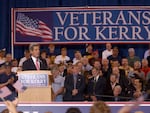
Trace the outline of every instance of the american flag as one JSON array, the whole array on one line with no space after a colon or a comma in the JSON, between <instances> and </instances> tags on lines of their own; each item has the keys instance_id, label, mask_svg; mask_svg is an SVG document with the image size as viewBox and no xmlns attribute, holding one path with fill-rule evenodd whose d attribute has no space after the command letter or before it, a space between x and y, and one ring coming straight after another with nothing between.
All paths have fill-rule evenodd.
<instances>
[{"instance_id":1,"label":"american flag","mask_svg":"<svg viewBox=\"0 0 150 113\"><path fill-rule=\"evenodd\" d=\"M31 36L40 37L44 40L52 40L52 30L43 22L37 19L34 19L29 17L22 13L18 13L17 18L16 27L16 31L20 32L22 35L26 35Z\"/></svg>"},{"instance_id":2,"label":"american flag","mask_svg":"<svg viewBox=\"0 0 150 113\"><path fill-rule=\"evenodd\" d=\"M0 97L3 98L9 96L12 92L5 86L6 87L2 87L0 90Z\"/></svg>"},{"instance_id":3,"label":"american flag","mask_svg":"<svg viewBox=\"0 0 150 113\"><path fill-rule=\"evenodd\" d=\"M13 85L14 88L19 92L24 92L27 88L28 87L24 86L23 85L18 79Z\"/></svg>"}]
</instances>

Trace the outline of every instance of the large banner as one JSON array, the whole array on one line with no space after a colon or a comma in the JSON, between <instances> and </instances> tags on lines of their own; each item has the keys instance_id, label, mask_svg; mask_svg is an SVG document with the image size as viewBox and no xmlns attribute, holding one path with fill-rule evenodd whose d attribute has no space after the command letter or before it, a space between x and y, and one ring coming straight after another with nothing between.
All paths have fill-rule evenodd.
<instances>
[{"instance_id":1,"label":"large banner","mask_svg":"<svg viewBox=\"0 0 150 113\"><path fill-rule=\"evenodd\" d=\"M105 6L103 7L69 7L37 8L16 8L12 9L12 35L14 44L28 44L31 42L38 42L42 44L54 43L55 44L61 44L94 43L103 43L107 42L116 43L149 43L150 39L150 6Z\"/></svg>"}]
</instances>

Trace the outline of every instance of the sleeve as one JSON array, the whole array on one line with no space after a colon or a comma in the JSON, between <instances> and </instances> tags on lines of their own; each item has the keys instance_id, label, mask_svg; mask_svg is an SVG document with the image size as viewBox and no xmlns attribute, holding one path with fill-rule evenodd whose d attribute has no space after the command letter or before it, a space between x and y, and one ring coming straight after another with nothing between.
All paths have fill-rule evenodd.
<instances>
[{"instance_id":1,"label":"sleeve","mask_svg":"<svg viewBox=\"0 0 150 113\"><path fill-rule=\"evenodd\" d=\"M60 63L59 59L59 55L58 57L57 55L54 61L55 64L59 64Z\"/></svg>"},{"instance_id":2,"label":"sleeve","mask_svg":"<svg viewBox=\"0 0 150 113\"><path fill-rule=\"evenodd\" d=\"M78 88L79 93L80 92L84 92L85 86L85 80L83 76L84 75L81 75L82 77L81 87Z\"/></svg>"},{"instance_id":3,"label":"sleeve","mask_svg":"<svg viewBox=\"0 0 150 113\"><path fill-rule=\"evenodd\" d=\"M69 76L66 76L64 83L64 88L65 86L66 90L72 92L73 88L72 84L70 83L72 82L70 76L73 76L71 75Z\"/></svg>"},{"instance_id":4,"label":"sleeve","mask_svg":"<svg viewBox=\"0 0 150 113\"><path fill-rule=\"evenodd\" d=\"M62 77L61 83L61 87L64 87L64 78Z\"/></svg>"}]
</instances>

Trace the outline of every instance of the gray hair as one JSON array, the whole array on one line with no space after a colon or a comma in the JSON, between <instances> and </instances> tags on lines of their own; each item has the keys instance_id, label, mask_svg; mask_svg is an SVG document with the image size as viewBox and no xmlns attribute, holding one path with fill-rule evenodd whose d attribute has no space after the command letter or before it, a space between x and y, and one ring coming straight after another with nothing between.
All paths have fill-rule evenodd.
<instances>
[{"instance_id":1,"label":"gray hair","mask_svg":"<svg viewBox=\"0 0 150 113\"><path fill-rule=\"evenodd\" d=\"M128 52L135 52L134 48L130 48L129 47Z\"/></svg>"},{"instance_id":2,"label":"gray hair","mask_svg":"<svg viewBox=\"0 0 150 113\"><path fill-rule=\"evenodd\" d=\"M37 43L31 43L29 46L29 50L32 51L35 46L41 46Z\"/></svg>"},{"instance_id":3,"label":"gray hair","mask_svg":"<svg viewBox=\"0 0 150 113\"><path fill-rule=\"evenodd\" d=\"M59 71L59 70L58 66L56 66L52 68L51 71L53 74L55 71Z\"/></svg>"}]
</instances>

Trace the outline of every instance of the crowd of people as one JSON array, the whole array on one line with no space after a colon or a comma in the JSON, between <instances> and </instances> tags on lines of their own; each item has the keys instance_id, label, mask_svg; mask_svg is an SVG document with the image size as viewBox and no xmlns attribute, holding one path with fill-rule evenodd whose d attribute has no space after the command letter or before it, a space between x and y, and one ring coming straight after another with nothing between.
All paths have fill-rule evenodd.
<instances>
[{"instance_id":1,"label":"crowd of people","mask_svg":"<svg viewBox=\"0 0 150 113\"><path fill-rule=\"evenodd\" d=\"M54 80L52 84L52 89L54 93L54 101L97 101L101 100L106 101L128 101L137 98L146 93L150 90L150 48L145 53L143 59L140 59L136 54L134 48L128 48L128 56L124 57L119 56L119 48L115 46L114 48L110 43L106 43L106 49L102 52L100 57L98 50L94 51L92 44L88 44L86 51L83 55L78 49L73 53L75 58L71 59L67 54L67 49L62 47L59 55L55 48L55 45L51 44L48 46L49 50L48 52L44 50L40 52L40 45L34 43L29 45L29 50L25 50L24 57L19 60L12 59L12 55L8 53L6 55L5 50L0 50L0 88L6 86L13 92L11 96L7 97L9 101L17 98L17 93L15 89L14 89L12 85L17 79L15 74L19 71L34 70L51 70Z\"/></svg>"}]
</instances>

